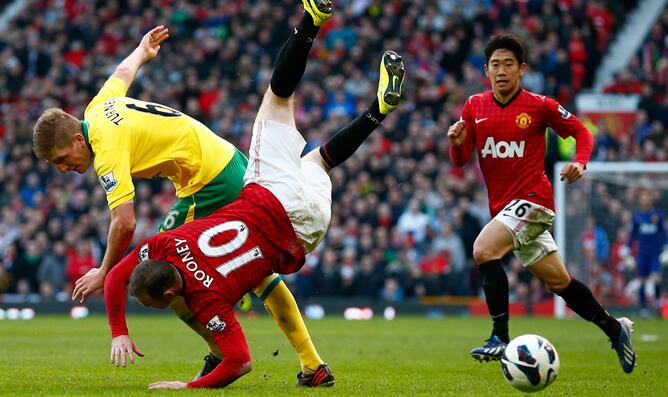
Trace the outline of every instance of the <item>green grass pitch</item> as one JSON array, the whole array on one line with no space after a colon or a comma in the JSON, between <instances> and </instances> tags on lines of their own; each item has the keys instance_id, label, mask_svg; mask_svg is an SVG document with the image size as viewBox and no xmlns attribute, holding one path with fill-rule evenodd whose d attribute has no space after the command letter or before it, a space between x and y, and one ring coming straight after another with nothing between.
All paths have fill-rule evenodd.
<instances>
[{"instance_id":1,"label":"green grass pitch","mask_svg":"<svg viewBox=\"0 0 668 397\"><path fill-rule=\"evenodd\" d=\"M128 322L133 337L147 356L127 368L116 368L108 364L110 339L105 317L99 315L81 320L72 320L63 316L38 315L33 321L0 321L0 395L57 396L65 395L100 396L168 395L235 396L315 395L322 396L488 396L521 395L504 381L498 363L476 363L468 355L469 349L479 344L489 333L489 320L452 317L433 319L422 317L400 317L394 320L346 321L341 318L329 318L307 324L321 355L330 364L337 381L335 388L305 390L294 387L298 365L297 357L276 326L265 316L241 320L249 343L254 363L254 370L224 390L147 391L147 384L160 380L189 380L199 369L206 349L194 333L173 316L130 316ZM555 383L540 394L555 396L668 396L668 382L665 361L668 356L668 323L660 320L637 321L635 325L634 345L639 355L638 368L630 375L624 374L610 345L596 326L577 319L561 320L530 318L511 319L511 333L535 333L547 337L557 348L561 361L561 368Z\"/></svg>"}]
</instances>

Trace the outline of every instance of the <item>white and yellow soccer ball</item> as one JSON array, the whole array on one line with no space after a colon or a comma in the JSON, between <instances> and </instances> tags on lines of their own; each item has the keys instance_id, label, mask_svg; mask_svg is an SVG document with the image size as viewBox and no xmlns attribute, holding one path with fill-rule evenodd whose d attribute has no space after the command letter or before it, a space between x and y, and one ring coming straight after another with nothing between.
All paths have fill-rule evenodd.
<instances>
[{"instance_id":1,"label":"white and yellow soccer ball","mask_svg":"<svg viewBox=\"0 0 668 397\"><path fill-rule=\"evenodd\" d=\"M538 335L530 334L526 334L514 338L507 346L501 360L501 368L505 379L515 388L524 392L532 392L539 391L547 387L555 380L559 370L560 364L558 353L552 344L546 339Z\"/></svg>"}]
</instances>

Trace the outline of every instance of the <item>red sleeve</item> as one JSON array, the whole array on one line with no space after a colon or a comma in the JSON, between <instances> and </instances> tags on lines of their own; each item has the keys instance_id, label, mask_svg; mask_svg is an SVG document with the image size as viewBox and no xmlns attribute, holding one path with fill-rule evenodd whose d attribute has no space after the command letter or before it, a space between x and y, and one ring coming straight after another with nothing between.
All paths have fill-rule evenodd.
<instances>
[{"instance_id":1,"label":"red sleeve","mask_svg":"<svg viewBox=\"0 0 668 397\"><path fill-rule=\"evenodd\" d=\"M126 287L133 270L139 262L138 256L139 250L139 246L125 257L115 266L114 266L105 279L104 288L105 303L112 336L114 338L120 335L128 335L128 331L125 318L126 296Z\"/></svg>"},{"instance_id":2,"label":"red sleeve","mask_svg":"<svg viewBox=\"0 0 668 397\"><path fill-rule=\"evenodd\" d=\"M229 305L225 304L226 309L215 312L220 314L207 316L197 315L198 320L209 329L213 338L223 355L223 360L214 370L207 375L193 381L187 383L187 388L223 388L250 371L251 365L251 357L246 340L240 325L237 321L232 309ZM221 307L220 305L208 303L207 306L214 306ZM222 326L221 330L216 329Z\"/></svg>"},{"instance_id":3,"label":"red sleeve","mask_svg":"<svg viewBox=\"0 0 668 397\"><path fill-rule=\"evenodd\" d=\"M572 161L581 163L586 166L591 156L593 148L593 137L591 133L581 121L574 115L569 112L557 102L550 98L546 98L545 105L545 113L548 126L555 130L558 135L564 139L571 136L576 139L576 152Z\"/></svg>"},{"instance_id":4,"label":"red sleeve","mask_svg":"<svg viewBox=\"0 0 668 397\"><path fill-rule=\"evenodd\" d=\"M470 99L468 99L463 108L461 120L465 122L466 134L464 143L456 147L452 145L450 147L450 156L452 161L456 166L461 167L465 165L470 159L474 149L475 137L473 127L473 119L471 114Z\"/></svg>"}]
</instances>

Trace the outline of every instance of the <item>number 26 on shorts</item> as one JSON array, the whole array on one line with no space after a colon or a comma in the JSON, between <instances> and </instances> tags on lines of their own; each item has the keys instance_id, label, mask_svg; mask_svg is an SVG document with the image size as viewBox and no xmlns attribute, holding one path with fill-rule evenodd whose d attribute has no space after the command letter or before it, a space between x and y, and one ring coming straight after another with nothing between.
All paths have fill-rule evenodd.
<instances>
[{"instance_id":1,"label":"number 26 on shorts","mask_svg":"<svg viewBox=\"0 0 668 397\"><path fill-rule=\"evenodd\" d=\"M534 205L528 201L519 199L516 199L511 202L511 204L505 207L503 211L505 215L505 213L513 214L516 218L524 219L527 215L531 213L531 211L534 207Z\"/></svg>"}]
</instances>

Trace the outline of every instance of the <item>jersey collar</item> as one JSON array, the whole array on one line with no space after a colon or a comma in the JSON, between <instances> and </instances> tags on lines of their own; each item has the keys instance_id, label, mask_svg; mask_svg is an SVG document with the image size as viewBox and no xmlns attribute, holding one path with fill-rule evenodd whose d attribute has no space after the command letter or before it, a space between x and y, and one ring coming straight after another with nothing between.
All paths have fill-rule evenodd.
<instances>
[{"instance_id":1,"label":"jersey collar","mask_svg":"<svg viewBox=\"0 0 668 397\"><path fill-rule=\"evenodd\" d=\"M504 108L508 106L522 93L524 89L520 86L517 92L505 103L500 102L495 96L493 92L492 90L492 97L494 101L499 107Z\"/></svg>"},{"instance_id":2,"label":"jersey collar","mask_svg":"<svg viewBox=\"0 0 668 397\"><path fill-rule=\"evenodd\" d=\"M92 147L90 143L89 134L89 123L85 120L81 120L82 127L83 131L83 135L85 139L86 144L91 153L94 153Z\"/></svg>"}]
</instances>

